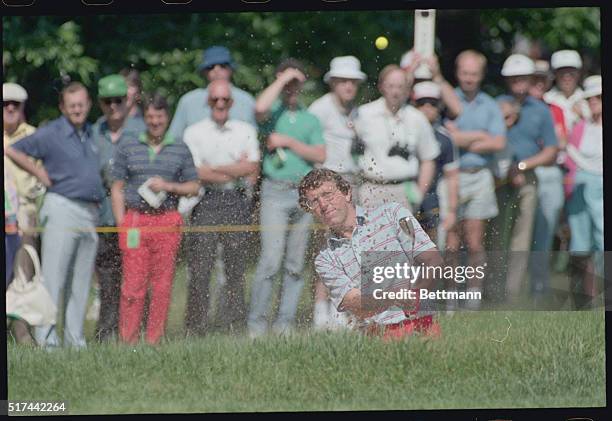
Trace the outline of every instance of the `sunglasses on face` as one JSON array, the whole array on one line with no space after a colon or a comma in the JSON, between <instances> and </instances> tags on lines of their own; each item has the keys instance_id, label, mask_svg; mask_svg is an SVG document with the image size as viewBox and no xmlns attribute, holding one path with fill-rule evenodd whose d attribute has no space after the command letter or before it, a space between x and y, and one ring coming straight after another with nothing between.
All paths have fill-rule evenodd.
<instances>
[{"instance_id":1,"label":"sunglasses on face","mask_svg":"<svg viewBox=\"0 0 612 421\"><path fill-rule=\"evenodd\" d=\"M209 97L209 101L213 103L217 103L217 102L222 100L227 103L233 100L232 99L231 97Z\"/></svg>"},{"instance_id":2,"label":"sunglasses on face","mask_svg":"<svg viewBox=\"0 0 612 421\"><path fill-rule=\"evenodd\" d=\"M221 63L223 64L217 64L205 67L204 69L207 71L209 71L213 69L217 66L219 66L225 69L229 68L230 66L230 65L226 63Z\"/></svg>"},{"instance_id":3,"label":"sunglasses on face","mask_svg":"<svg viewBox=\"0 0 612 421\"><path fill-rule=\"evenodd\" d=\"M111 104L115 104L118 105L124 102L124 97L112 97L110 98L106 98L102 99L102 101L105 105L110 106Z\"/></svg>"},{"instance_id":4,"label":"sunglasses on face","mask_svg":"<svg viewBox=\"0 0 612 421\"><path fill-rule=\"evenodd\" d=\"M419 107L423 106L426 104L428 104L434 107L438 107L440 101L434 98L422 98L415 101L416 106Z\"/></svg>"},{"instance_id":5,"label":"sunglasses on face","mask_svg":"<svg viewBox=\"0 0 612 421\"><path fill-rule=\"evenodd\" d=\"M21 103L17 101L11 100L7 100L9 101L3 101L3 107L5 108L11 105L15 107L15 108L19 107Z\"/></svg>"}]
</instances>

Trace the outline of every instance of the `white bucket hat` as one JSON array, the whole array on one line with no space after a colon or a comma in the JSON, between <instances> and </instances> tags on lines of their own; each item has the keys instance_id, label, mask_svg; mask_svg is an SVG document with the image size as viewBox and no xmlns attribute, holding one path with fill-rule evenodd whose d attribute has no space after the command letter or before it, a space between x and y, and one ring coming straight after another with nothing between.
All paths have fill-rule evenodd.
<instances>
[{"instance_id":1,"label":"white bucket hat","mask_svg":"<svg viewBox=\"0 0 612 421\"><path fill-rule=\"evenodd\" d=\"M367 78L366 74L361 71L360 61L355 56L340 56L332 59L330 63L330 70L323 77L324 82L328 83L331 78L335 77L339 78L352 79L363 81Z\"/></svg>"},{"instance_id":2,"label":"white bucket hat","mask_svg":"<svg viewBox=\"0 0 612 421\"><path fill-rule=\"evenodd\" d=\"M20 85L15 83L9 83L3 83L3 92L2 96L4 101L16 101L22 103L26 101L28 97L27 91Z\"/></svg>"},{"instance_id":3,"label":"white bucket hat","mask_svg":"<svg viewBox=\"0 0 612 421\"><path fill-rule=\"evenodd\" d=\"M578 69L582 69L582 61L578 52L574 50L559 50L552 54L551 59L551 67L555 70L565 67L569 67Z\"/></svg>"},{"instance_id":4,"label":"white bucket hat","mask_svg":"<svg viewBox=\"0 0 612 421\"><path fill-rule=\"evenodd\" d=\"M595 96L602 95L602 79L601 75L595 75L587 77L584 81L583 86L584 90L583 97L585 99Z\"/></svg>"},{"instance_id":5,"label":"white bucket hat","mask_svg":"<svg viewBox=\"0 0 612 421\"><path fill-rule=\"evenodd\" d=\"M511 54L505 61L501 70L501 75L505 77L518 76L524 76L533 75L535 72L535 65L533 61L528 57L522 54Z\"/></svg>"}]
</instances>

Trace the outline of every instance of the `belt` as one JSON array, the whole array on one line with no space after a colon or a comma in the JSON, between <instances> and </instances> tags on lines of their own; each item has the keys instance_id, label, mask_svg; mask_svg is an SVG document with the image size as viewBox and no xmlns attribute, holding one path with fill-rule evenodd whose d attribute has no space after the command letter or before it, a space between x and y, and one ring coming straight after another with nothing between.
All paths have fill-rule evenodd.
<instances>
[{"instance_id":1,"label":"belt","mask_svg":"<svg viewBox=\"0 0 612 421\"><path fill-rule=\"evenodd\" d=\"M472 174L476 173L486 168L487 167L473 167L471 168L460 168L460 172Z\"/></svg>"},{"instance_id":2,"label":"belt","mask_svg":"<svg viewBox=\"0 0 612 421\"><path fill-rule=\"evenodd\" d=\"M154 209L154 208L143 210L144 209L132 208L127 208L128 211L136 212L136 213L148 215L159 215L172 212L176 212L178 210L176 209Z\"/></svg>"},{"instance_id":3,"label":"belt","mask_svg":"<svg viewBox=\"0 0 612 421\"><path fill-rule=\"evenodd\" d=\"M399 180L380 180L365 178L364 176L364 181L374 184L385 185L397 185L402 184L409 181L416 182L418 178L410 178Z\"/></svg>"}]
</instances>

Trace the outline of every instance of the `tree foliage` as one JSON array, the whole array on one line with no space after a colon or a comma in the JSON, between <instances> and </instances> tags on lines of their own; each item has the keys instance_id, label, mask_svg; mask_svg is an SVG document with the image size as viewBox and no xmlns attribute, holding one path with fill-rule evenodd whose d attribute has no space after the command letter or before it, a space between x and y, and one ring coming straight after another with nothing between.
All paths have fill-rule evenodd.
<instances>
[{"instance_id":1,"label":"tree foliage","mask_svg":"<svg viewBox=\"0 0 612 421\"><path fill-rule=\"evenodd\" d=\"M68 78L84 82L95 96L95 84L100 77L132 66L141 72L145 91L158 90L166 95L174 106L182 94L203 84L202 78L195 71L204 49L211 45L224 45L230 48L239 66L233 78L237 85L255 94L273 79L274 68L280 59L290 56L304 60L311 78L306 88L307 103L325 91L322 78L333 56L352 54L359 58L369 79L362 93L364 101L377 95L375 83L378 71L388 63L398 63L400 55L413 45L413 10L398 11L271 13L207 13L162 15L3 17L4 65L5 80L18 82L28 89L30 96L28 111L32 122L36 124L57 115L57 92ZM574 48L591 57L593 70L599 64L600 32L599 8L558 8L554 9L498 9L475 11L438 10L438 25L444 22L445 17L453 16L467 24L452 28L439 28L437 44L444 73L452 80L454 54L464 48L478 48L491 58L492 66L498 70L516 40L516 34L543 41L550 49ZM374 47L374 40L382 34L390 40L389 47L381 51ZM469 42L457 36L461 31L474 31ZM490 72L489 83L494 85L500 82L495 72Z\"/></svg>"}]
</instances>

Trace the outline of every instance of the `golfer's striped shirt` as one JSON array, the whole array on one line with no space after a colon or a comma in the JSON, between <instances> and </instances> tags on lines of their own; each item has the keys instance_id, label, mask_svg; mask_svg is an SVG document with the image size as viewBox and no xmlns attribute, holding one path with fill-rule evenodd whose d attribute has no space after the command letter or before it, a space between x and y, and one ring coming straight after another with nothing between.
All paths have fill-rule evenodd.
<instances>
[{"instance_id":1,"label":"golfer's striped shirt","mask_svg":"<svg viewBox=\"0 0 612 421\"><path fill-rule=\"evenodd\" d=\"M361 252L403 252L412 258L427 250L435 248L434 244L408 209L397 203L388 203L375 208L367 209L356 206L357 224L351 239L328 237L328 248L321 251L315 260L315 268L322 281L328 287L333 305L338 308L347 292L353 288L360 288L361 282ZM365 324L373 323L386 324L397 323L407 318L404 312L398 307L392 307L366 320ZM399 221L404 218L409 218L415 229L414 240L404 233L399 225Z\"/></svg>"}]
</instances>

